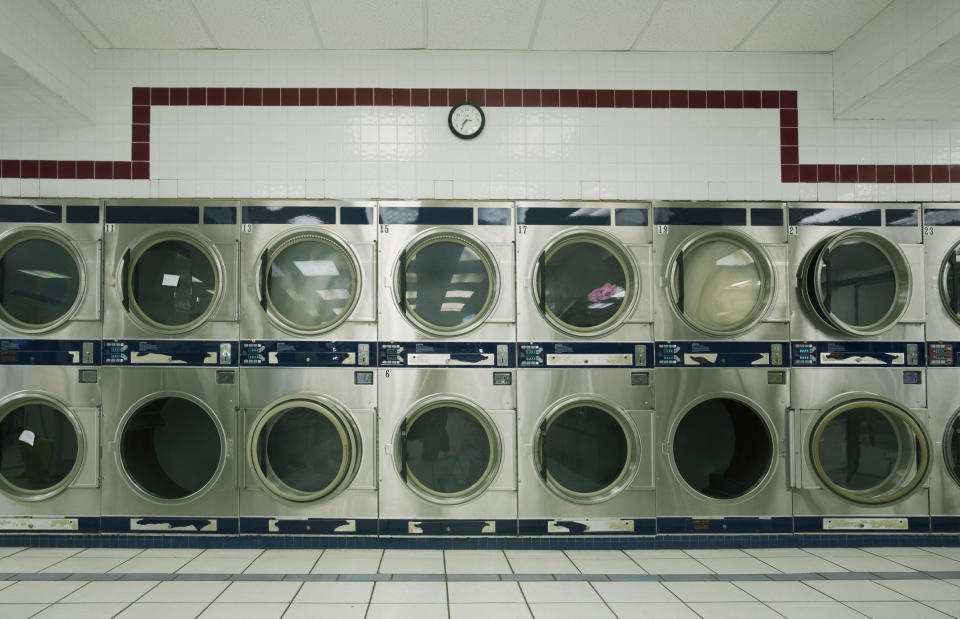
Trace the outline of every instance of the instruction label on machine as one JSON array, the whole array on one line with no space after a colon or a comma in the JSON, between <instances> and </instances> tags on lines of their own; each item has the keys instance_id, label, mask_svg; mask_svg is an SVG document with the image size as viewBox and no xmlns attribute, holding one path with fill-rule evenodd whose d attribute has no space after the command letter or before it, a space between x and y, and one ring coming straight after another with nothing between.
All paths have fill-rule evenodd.
<instances>
[{"instance_id":1,"label":"instruction label on machine","mask_svg":"<svg viewBox=\"0 0 960 619\"><path fill-rule=\"evenodd\" d=\"M787 367L790 363L789 355L790 349L788 342L707 342L686 341L682 342L656 342L656 366L661 367Z\"/></svg>"},{"instance_id":2,"label":"instruction label on machine","mask_svg":"<svg viewBox=\"0 0 960 619\"><path fill-rule=\"evenodd\" d=\"M892 366L897 367L923 367L925 363L925 345L921 342L872 342L845 341L841 342L792 342L792 351L793 367L842 366L865 367Z\"/></svg>"},{"instance_id":3,"label":"instruction label on machine","mask_svg":"<svg viewBox=\"0 0 960 619\"><path fill-rule=\"evenodd\" d=\"M531 342L518 344L518 367L530 368L621 367L652 367L651 343L647 342L578 343L556 342Z\"/></svg>"}]
</instances>

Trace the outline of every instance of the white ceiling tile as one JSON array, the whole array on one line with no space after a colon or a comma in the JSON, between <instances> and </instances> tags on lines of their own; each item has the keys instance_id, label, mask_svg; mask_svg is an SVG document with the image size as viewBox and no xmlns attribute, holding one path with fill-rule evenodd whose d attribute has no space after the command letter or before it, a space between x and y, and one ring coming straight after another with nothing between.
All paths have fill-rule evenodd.
<instances>
[{"instance_id":1,"label":"white ceiling tile","mask_svg":"<svg viewBox=\"0 0 960 619\"><path fill-rule=\"evenodd\" d=\"M832 51L868 22L889 4L890 0L783 0L743 44L741 49L749 51Z\"/></svg>"},{"instance_id":2,"label":"white ceiling tile","mask_svg":"<svg viewBox=\"0 0 960 619\"><path fill-rule=\"evenodd\" d=\"M725 0L721 3L714 0L665 0L653 16L640 37L635 50L677 51L732 51L775 4L777 0Z\"/></svg>"},{"instance_id":3,"label":"white ceiling tile","mask_svg":"<svg viewBox=\"0 0 960 619\"><path fill-rule=\"evenodd\" d=\"M303 0L193 0L195 6L221 48L232 49L315 49L320 47L320 42L314 29L309 9Z\"/></svg>"},{"instance_id":4,"label":"white ceiling tile","mask_svg":"<svg viewBox=\"0 0 960 619\"><path fill-rule=\"evenodd\" d=\"M428 33L427 46L432 49L527 49L541 0L429 0L427 13Z\"/></svg>"},{"instance_id":5,"label":"white ceiling tile","mask_svg":"<svg viewBox=\"0 0 960 619\"><path fill-rule=\"evenodd\" d=\"M629 50L657 4L659 0L546 0L534 41L533 49L552 50Z\"/></svg>"},{"instance_id":6,"label":"white ceiling tile","mask_svg":"<svg viewBox=\"0 0 960 619\"><path fill-rule=\"evenodd\" d=\"M380 0L309 0L316 17L324 47L330 49L418 49L424 46L423 0L393 0L387 3Z\"/></svg>"},{"instance_id":7,"label":"white ceiling tile","mask_svg":"<svg viewBox=\"0 0 960 619\"><path fill-rule=\"evenodd\" d=\"M165 49L190 49L215 47L215 43L210 38L187 0L73 0L75 5L90 19L110 42L117 48Z\"/></svg>"},{"instance_id":8,"label":"white ceiling tile","mask_svg":"<svg viewBox=\"0 0 960 619\"><path fill-rule=\"evenodd\" d=\"M86 17L76 9L74 5L67 0L50 0L56 9L60 11L64 16L94 47L100 49L113 47L112 43L106 39Z\"/></svg>"}]
</instances>

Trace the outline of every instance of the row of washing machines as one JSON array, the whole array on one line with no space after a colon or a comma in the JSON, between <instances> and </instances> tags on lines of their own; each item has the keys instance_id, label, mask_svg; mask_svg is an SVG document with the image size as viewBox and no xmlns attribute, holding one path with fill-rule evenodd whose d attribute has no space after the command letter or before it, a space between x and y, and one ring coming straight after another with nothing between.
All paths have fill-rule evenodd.
<instances>
[{"instance_id":1,"label":"row of washing machines","mask_svg":"<svg viewBox=\"0 0 960 619\"><path fill-rule=\"evenodd\" d=\"M0 530L407 535L639 534L697 532L960 531L960 368L960 204L287 201L167 201L0 200Z\"/></svg>"}]
</instances>

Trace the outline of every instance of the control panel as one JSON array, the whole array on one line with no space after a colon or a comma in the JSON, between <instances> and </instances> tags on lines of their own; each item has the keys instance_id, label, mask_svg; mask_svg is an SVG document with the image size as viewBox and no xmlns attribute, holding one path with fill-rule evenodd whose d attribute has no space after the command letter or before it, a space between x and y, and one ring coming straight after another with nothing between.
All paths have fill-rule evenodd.
<instances>
[{"instance_id":1,"label":"control panel","mask_svg":"<svg viewBox=\"0 0 960 619\"><path fill-rule=\"evenodd\" d=\"M377 363L381 367L451 367L511 368L516 367L516 346L513 342L505 343L433 342L379 342Z\"/></svg>"},{"instance_id":2,"label":"control panel","mask_svg":"<svg viewBox=\"0 0 960 619\"><path fill-rule=\"evenodd\" d=\"M656 366L661 367L785 367L790 365L789 353L790 349L788 342L702 342L685 341L681 342L656 342Z\"/></svg>"},{"instance_id":3,"label":"control panel","mask_svg":"<svg viewBox=\"0 0 960 619\"><path fill-rule=\"evenodd\" d=\"M792 342L792 366L797 367L815 367L828 366L861 367L894 366L905 367L921 367L925 365L925 348L922 342L878 342L843 341L839 342Z\"/></svg>"},{"instance_id":4,"label":"control panel","mask_svg":"<svg viewBox=\"0 0 960 619\"><path fill-rule=\"evenodd\" d=\"M319 367L366 367L375 366L376 342L306 341L245 341L240 342L240 366Z\"/></svg>"}]
</instances>

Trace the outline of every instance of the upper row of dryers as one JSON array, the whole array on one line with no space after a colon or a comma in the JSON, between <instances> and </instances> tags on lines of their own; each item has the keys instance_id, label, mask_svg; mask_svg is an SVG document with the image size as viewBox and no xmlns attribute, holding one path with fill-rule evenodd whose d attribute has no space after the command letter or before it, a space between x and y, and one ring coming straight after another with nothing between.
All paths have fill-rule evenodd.
<instances>
[{"instance_id":1,"label":"upper row of dryers","mask_svg":"<svg viewBox=\"0 0 960 619\"><path fill-rule=\"evenodd\" d=\"M270 340L296 339L410 341L448 339L482 342L708 340L960 339L960 233L949 234L960 220L960 205L763 203L209 201L85 201L3 200L0 213L0 338Z\"/></svg>"}]
</instances>

